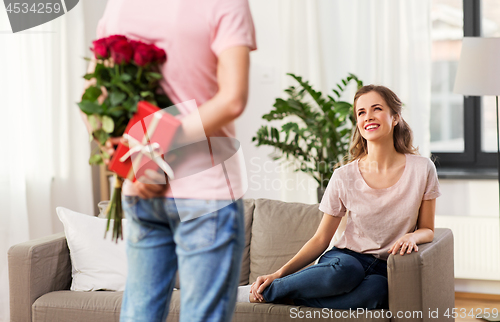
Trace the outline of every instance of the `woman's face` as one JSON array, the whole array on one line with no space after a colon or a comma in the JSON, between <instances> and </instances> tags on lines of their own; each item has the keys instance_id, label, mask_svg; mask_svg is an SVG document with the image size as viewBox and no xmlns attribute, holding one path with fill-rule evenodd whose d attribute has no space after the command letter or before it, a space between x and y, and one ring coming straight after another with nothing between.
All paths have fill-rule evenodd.
<instances>
[{"instance_id":1,"label":"woman's face","mask_svg":"<svg viewBox=\"0 0 500 322\"><path fill-rule=\"evenodd\" d=\"M390 107L386 104L385 100L375 91L371 91L371 92L364 94L358 98L356 106L356 112L357 126L360 133L367 141L373 141L392 138L393 133L393 129L396 123L396 119L392 114Z\"/></svg>"}]
</instances>

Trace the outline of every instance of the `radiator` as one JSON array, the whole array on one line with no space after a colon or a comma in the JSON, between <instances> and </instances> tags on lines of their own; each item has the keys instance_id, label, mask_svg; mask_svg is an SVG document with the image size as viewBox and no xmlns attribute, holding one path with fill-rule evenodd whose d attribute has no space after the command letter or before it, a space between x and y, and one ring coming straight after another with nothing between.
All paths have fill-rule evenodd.
<instances>
[{"instance_id":1,"label":"radiator","mask_svg":"<svg viewBox=\"0 0 500 322\"><path fill-rule=\"evenodd\" d=\"M495 280L500 281L500 227L499 218L489 217L459 216L436 216L435 221L435 227L451 228L454 236L454 256L455 278L489 280Z\"/></svg>"}]
</instances>

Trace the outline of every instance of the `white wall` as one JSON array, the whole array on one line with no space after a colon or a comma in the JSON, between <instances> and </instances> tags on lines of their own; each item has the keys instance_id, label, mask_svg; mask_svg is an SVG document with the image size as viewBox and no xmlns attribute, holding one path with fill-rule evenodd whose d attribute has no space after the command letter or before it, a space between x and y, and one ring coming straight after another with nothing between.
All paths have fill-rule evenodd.
<instances>
[{"instance_id":1,"label":"white wall","mask_svg":"<svg viewBox=\"0 0 500 322\"><path fill-rule=\"evenodd\" d=\"M90 45L86 47L90 47L91 42L96 39L96 30L97 24L99 20L102 16L104 12L105 7L107 3L107 0L86 0L79 3L83 6L85 21L85 43ZM87 53L90 57L91 53L89 49Z\"/></svg>"},{"instance_id":2,"label":"white wall","mask_svg":"<svg viewBox=\"0 0 500 322\"><path fill-rule=\"evenodd\" d=\"M437 199L436 210L436 215L459 216L488 217L499 218L499 202L498 181L494 180L463 180L441 179L440 184L442 195Z\"/></svg>"},{"instance_id":3,"label":"white wall","mask_svg":"<svg viewBox=\"0 0 500 322\"><path fill-rule=\"evenodd\" d=\"M454 236L455 290L461 292L500 294L500 251L499 194L498 180L461 180L441 179L440 183L442 196L437 199L436 210L436 227L444 227L452 229Z\"/></svg>"},{"instance_id":4,"label":"white wall","mask_svg":"<svg viewBox=\"0 0 500 322\"><path fill-rule=\"evenodd\" d=\"M235 121L237 138L241 143L246 162L249 185L245 198L265 198L282 200L282 189L276 189L281 183L281 175L276 168L276 163L267 155L273 151L268 147L258 147L250 140L256 133L259 127L267 122L260 117L270 111L276 97L281 95L280 77L285 73L281 70L280 31L278 18L279 6L279 1L249 1L255 25L258 50L251 53L250 89L248 103L245 111L240 118Z\"/></svg>"},{"instance_id":5,"label":"white wall","mask_svg":"<svg viewBox=\"0 0 500 322\"><path fill-rule=\"evenodd\" d=\"M244 197L251 198L262 198L275 199L290 202L317 203L316 189L318 185L315 180L301 172L294 172L289 168L272 159L269 154L273 152L273 148L262 146L257 148L251 140L261 125L270 125L270 123L262 119L262 115L267 114L271 109L277 97L285 98L283 90L290 85L290 77L285 74L291 70L285 70L285 50L282 13L287 3L282 1L249 0L256 31L258 50L251 53L251 72L249 101L245 112L236 122L237 136L243 147L249 180L249 188ZM276 128L280 124L273 123Z\"/></svg>"}]
</instances>

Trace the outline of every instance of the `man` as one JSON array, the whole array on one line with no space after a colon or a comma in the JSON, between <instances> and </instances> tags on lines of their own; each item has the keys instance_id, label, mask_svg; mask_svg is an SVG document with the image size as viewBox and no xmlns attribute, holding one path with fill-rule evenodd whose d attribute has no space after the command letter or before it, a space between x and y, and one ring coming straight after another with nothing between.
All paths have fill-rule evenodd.
<instances>
[{"instance_id":1,"label":"man","mask_svg":"<svg viewBox=\"0 0 500 322\"><path fill-rule=\"evenodd\" d=\"M182 136L194 149L188 146L174 170L176 179L164 184L148 184L141 180L124 183L123 194L124 210L129 223L125 236L127 240L128 276L122 306L120 321L165 321L174 284L176 271L179 270L181 289L181 321L230 321L234 309L244 242L243 205L241 195L233 192L226 169L219 166L214 151L218 148L223 156L233 149L223 144L215 147L215 138L234 138L235 132L233 120L244 111L248 93L249 51L256 49L254 27L247 0L109 0L103 17L99 22L97 34L99 38L121 33L131 39L152 43L166 51L168 60L161 68L163 89L182 114ZM114 151L112 147L116 140L109 140L106 145L111 155ZM183 220L182 214L191 214L191 220ZM234 177L232 183L240 179Z\"/></svg>"}]
</instances>

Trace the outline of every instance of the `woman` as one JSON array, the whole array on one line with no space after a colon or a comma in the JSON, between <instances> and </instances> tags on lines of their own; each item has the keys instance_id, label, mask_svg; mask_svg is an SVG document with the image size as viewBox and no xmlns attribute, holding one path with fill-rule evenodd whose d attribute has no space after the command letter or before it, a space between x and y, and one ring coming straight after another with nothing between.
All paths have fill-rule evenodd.
<instances>
[{"instance_id":1,"label":"woman","mask_svg":"<svg viewBox=\"0 0 500 322\"><path fill-rule=\"evenodd\" d=\"M356 308L377 309L388 307L387 260L390 253L405 255L418 250L418 245L433 241L434 231L435 199L441 194L434 164L428 158L417 155L417 151L412 145L412 131L401 115L402 101L389 89L382 86L368 85L359 89L354 98L354 111L356 126L352 139L350 150L351 159L349 163L337 169L331 178L319 207L324 216L315 234L290 261L273 274L258 277L251 287L249 297L251 302L291 302L296 305L342 309ZM345 232L332 249L322 255L317 264L297 272L320 256L326 250L347 209L349 213Z\"/></svg>"}]
</instances>

